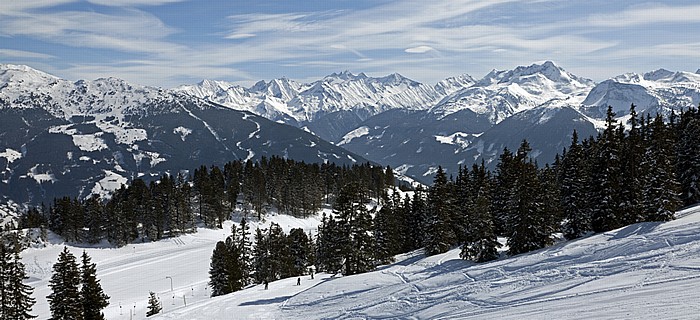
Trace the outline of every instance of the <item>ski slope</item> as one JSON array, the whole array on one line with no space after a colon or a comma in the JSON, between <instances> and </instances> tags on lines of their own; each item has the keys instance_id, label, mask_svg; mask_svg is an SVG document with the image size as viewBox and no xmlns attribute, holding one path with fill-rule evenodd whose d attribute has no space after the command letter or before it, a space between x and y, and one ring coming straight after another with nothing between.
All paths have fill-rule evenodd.
<instances>
[{"instance_id":1,"label":"ski slope","mask_svg":"<svg viewBox=\"0 0 700 320\"><path fill-rule=\"evenodd\" d=\"M209 260L215 241L223 239L226 230L201 230L197 233L155 243L140 244L118 249L86 249L98 265L98 275L112 303L105 312L108 319L130 319L130 312L136 312L132 319L144 319L149 289L157 292L163 301L164 313L150 319L472 319L696 319L700 305L697 293L700 281L700 206L679 212L679 219L665 223L641 223L574 241L561 243L549 248L484 264L475 264L459 259L457 249L441 255L427 257L415 252L398 257L397 262L371 273L345 277L319 274L313 280L308 276L301 277L301 286L296 286L296 278L269 283L269 291L258 285L226 296L209 298L206 287ZM51 267L63 245L52 245L47 248L25 250L24 258L30 272L38 301L35 311L41 319L49 316L44 297L50 293L46 286ZM280 225L287 230L292 227L314 228L317 223L277 216L270 219L287 219ZM165 276L173 277L173 293ZM72 248L77 254L81 248Z\"/></svg>"}]
</instances>

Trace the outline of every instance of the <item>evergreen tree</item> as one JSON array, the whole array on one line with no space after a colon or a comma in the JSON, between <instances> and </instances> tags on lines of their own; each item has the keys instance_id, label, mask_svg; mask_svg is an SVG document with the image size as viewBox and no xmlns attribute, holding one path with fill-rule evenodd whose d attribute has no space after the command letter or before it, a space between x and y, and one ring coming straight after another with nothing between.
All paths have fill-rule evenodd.
<instances>
[{"instance_id":1,"label":"evergreen tree","mask_svg":"<svg viewBox=\"0 0 700 320\"><path fill-rule=\"evenodd\" d=\"M466 227L462 248L460 255L463 259L470 259L476 262L484 262L496 259L499 255L497 249L501 246L497 239L495 231L494 219L491 213L491 179L483 161L480 167L474 165L471 180L474 188L470 188L476 193L476 198L468 214L469 218L469 223Z\"/></svg>"},{"instance_id":2,"label":"evergreen tree","mask_svg":"<svg viewBox=\"0 0 700 320\"><path fill-rule=\"evenodd\" d=\"M624 128L621 124L618 131L622 151L620 155L621 173L624 178L624 183L620 183L619 211L622 215L622 225L630 224L643 221L644 219L640 204L642 201L642 182L644 173L640 164L645 151L645 140L640 128L640 120L638 119L634 103L630 108L630 116L628 123L630 128L627 137L624 137Z\"/></svg>"},{"instance_id":3,"label":"evergreen tree","mask_svg":"<svg viewBox=\"0 0 700 320\"><path fill-rule=\"evenodd\" d=\"M524 140L517 152L515 159L516 163L515 180L512 191L508 193L513 196L508 199L507 214L508 218L507 222L509 254L514 255L542 248L552 243L552 236L553 230L548 213L544 211L542 192L542 184L537 174L537 167L529 157L530 145Z\"/></svg>"},{"instance_id":4,"label":"evergreen tree","mask_svg":"<svg viewBox=\"0 0 700 320\"><path fill-rule=\"evenodd\" d=\"M648 174L642 186L643 199L642 204L645 221L668 221L673 219L675 211L681 206L680 193L680 185L676 179L675 174L675 169L673 165L672 151L673 141L660 115L657 115L650 128L650 134L648 147L644 155L642 167L648 169Z\"/></svg>"},{"instance_id":5,"label":"evergreen tree","mask_svg":"<svg viewBox=\"0 0 700 320\"><path fill-rule=\"evenodd\" d=\"M596 232L608 231L620 227L624 225L624 212L621 212L621 198L622 193L621 180L623 177L621 157L622 147L622 142L617 123L614 119L615 114L609 106L606 119L606 128L598 140L593 168L592 169L592 183L591 202L593 206L591 223L592 229Z\"/></svg>"},{"instance_id":6,"label":"evergreen tree","mask_svg":"<svg viewBox=\"0 0 700 320\"><path fill-rule=\"evenodd\" d=\"M25 268L19 254L18 238L10 239L4 235L0 240L0 319L16 319L20 320L37 318L29 314L35 301L31 296L33 288L23 282L28 279Z\"/></svg>"},{"instance_id":7,"label":"evergreen tree","mask_svg":"<svg viewBox=\"0 0 700 320\"><path fill-rule=\"evenodd\" d=\"M290 276L299 276L305 274L310 263L309 258L311 254L312 247L309 239L306 233L300 228L295 228L290 231L288 238L289 240L289 246L290 256L292 259L292 271Z\"/></svg>"},{"instance_id":8,"label":"evergreen tree","mask_svg":"<svg viewBox=\"0 0 700 320\"><path fill-rule=\"evenodd\" d=\"M362 186L357 183L350 183L342 188L333 208L336 218L339 232L337 241L342 241L343 245L338 252L344 261L344 275L349 275L367 272L375 268L374 252L375 248L374 238L371 234L372 226L372 220L370 212L365 205L366 199Z\"/></svg>"},{"instance_id":9,"label":"evergreen tree","mask_svg":"<svg viewBox=\"0 0 700 320\"><path fill-rule=\"evenodd\" d=\"M445 172L439 166L433 185L428 192L428 217L425 244L425 254L432 255L447 252L457 241L452 225L452 216L455 209L452 197Z\"/></svg>"},{"instance_id":10,"label":"evergreen tree","mask_svg":"<svg viewBox=\"0 0 700 320\"><path fill-rule=\"evenodd\" d=\"M35 299L31 297L33 291L32 287L23 282L28 279L25 268L18 251L14 250L11 261L7 279L7 283L2 284L3 288L7 284L7 290L10 292L8 298L11 305L10 311L4 315L0 313L0 319L10 319L23 320L36 318L36 316L30 314L32 307L35 303ZM2 254L3 249L1 248L0 249L0 254ZM0 244L0 248L4 246L3 244ZM0 273L4 272L0 269Z\"/></svg>"},{"instance_id":11,"label":"evergreen tree","mask_svg":"<svg viewBox=\"0 0 700 320\"><path fill-rule=\"evenodd\" d=\"M93 194L93 196L84 201L84 222L85 232L83 239L87 242L93 244L98 243L104 236L104 228L105 222L104 213L104 209L99 196Z\"/></svg>"},{"instance_id":12,"label":"evergreen tree","mask_svg":"<svg viewBox=\"0 0 700 320\"><path fill-rule=\"evenodd\" d=\"M226 245L223 241L218 241L216 245L211 258L209 274L210 276L209 285L211 288L211 296L213 297L227 294L231 292L229 285L229 278L227 270L228 260L230 259Z\"/></svg>"},{"instance_id":13,"label":"evergreen tree","mask_svg":"<svg viewBox=\"0 0 700 320\"><path fill-rule=\"evenodd\" d=\"M104 320L104 315L101 311L109 305L109 297L104 293L96 274L96 265L92 263L90 258L84 250L82 256L82 263L81 270L82 274L81 279L81 288L80 292L82 303L84 320Z\"/></svg>"},{"instance_id":14,"label":"evergreen tree","mask_svg":"<svg viewBox=\"0 0 700 320\"><path fill-rule=\"evenodd\" d=\"M696 108L692 108L681 114L679 123L676 126L676 134L678 138L677 147L677 169L678 179L681 185L681 199L685 205L691 205L700 202L700 138L700 113Z\"/></svg>"},{"instance_id":15,"label":"evergreen tree","mask_svg":"<svg viewBox=\"0 0 700 320\"><path fill-rule=\"evenodd\" d=\"M583 148L578 141L578 133L574 131L570 148L563 158L560 170L560 196L564 219L563 230L564 236L568 239L578 238L587 232L591 230L591 213L587 199L589 182Z\"/></svg>"},{"instance_id":16,"label":"evergreen tree","mask_svg":"<svg viewBox=\"0 0 700 320\"><path fill-rule=\"evenodd\" d=\"M155 293L151 291L149 292L148 309L148 310L145 317L149 317L157 314L161 312L162 311L162 307L161 303L157 298Z\"/></svg>"},{"instance_id":17,"label":"evergreen tree","mask_svg":"<svg viewBox=\"0 0 700 320\"><path fill-rule=\"evenodd\" d=\"M241 271L243 277L242 281L244 286L250 284L252 280L251 276L252 270L253 246L250 240L250 228L248 224L245 216L241 218L239 230L236 236L236 240L238 248Z\"/></svg>"},{"instance_id":18,"label":"evergreen tree","mask_svg":"<svg viewBox=\"0 0 700 320\"><path fill-rule=\"evenodd\" d=\"M81 296L79 290L79 285L81 281L81 274L75 256L71 254L65 246L64 249L59 255L58 260L53 266L53 273L48 285L52 290L51 294L47 296L51 313L51 320L83 320L83 306Z\"/></svg>"}]
</instances>

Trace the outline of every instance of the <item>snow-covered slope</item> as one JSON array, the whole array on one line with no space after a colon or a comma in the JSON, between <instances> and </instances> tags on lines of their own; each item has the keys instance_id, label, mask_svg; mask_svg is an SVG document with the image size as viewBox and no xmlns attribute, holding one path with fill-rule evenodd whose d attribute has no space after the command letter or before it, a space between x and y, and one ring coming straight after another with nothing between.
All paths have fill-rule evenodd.
<instances>
[{"instance_id":1,"label":"snow-covered slope","mask_svg":"<svg viewBox=\"0 0 700 320\"><path fill-rule=\"evenodd\" d=\"M312 280L307 276L301 278L301 286L296 286L296 278L270 282L269 291L258 285L221 297L209 298L206 286L209 261L215 242L224 238L226 230L201 230L197 233L154 243L137 244L118 249L85 248L97 264L98 275L111 304L105 311L106 319L130 319L130 313L134 312L133 319L144 319L149 290L158 293L165 311L152 319L395 319L695 319L700 305L696 293L700 278L700 207L680 211L677 220L665 223L641 223L533 252L484 264L475 264L459 259L457 249L428 258L417 252L398 257L397 262L370 273L344 277L319 274ZM23 254L38 303L34 311L41 319L49 317L45 297L50 292L47 286L53 264L64 244L57 243L41 249L28 249ZM282 216L269 218L288 230L297 226L312 231L319 220L297 220ZM76 255L84 248L69 247ZM166 276L173 278L173 291Z\"/></svg>"},{"instance_id":2,"label":"snow-covered slope","mask_svg":"<svg viewBox=\"0 0 700 320\"><path fill-rule=\"evenodd\" d=\"M50 203L55 196L88 196L93 193L105 196L128 180L140 177L147 179L169 173L173 175L204 165L221 165L232 160L256 160L263 156L283 156L300 161L321 163L330 161L342 164L350 164L364 159L295 127L277 123L253 114L224 107L193 96L169 90L135 85L113 78L74 82L63 80L25 66L0 65L0 194L19 203Z\"/></svg>"},{"instance_id":3,"label":"snow-covered slope","mask_svg":"<svg viewBox=\"0 0 700 320\"><path fill-rule=\"evenodd\" d=\"M580 104L594 85L593 81L578 77L565 71L550 61L544 63L518 67L512 70L504 71L494 70L473 85L456 92L449 96L432 108L431 112L444 116L465 109L469 109L479 114L487 115L493 123L497 123L518 112L546 104L562 106L562 105L575 106Z\"/></svg>"},{"instance_id":4,"label":"snow-covered slope","mask_svg":"<svg viewBox=\"0 0 700 320\"><path fill-rule=\"evenodd\" d=\"M632 103L638 107L637 112L648 112L652 113L659 112L666 114L671 110L677 110L694 106L697 107L700 102L700 75L687 72L676 72L661 69L641 75L632 73L624 74L602 82L593 88L582 104L591 108L595 115L604 114L606 106L613 106L613 111L620 115L627 114Z\"/></svg>"}]
</instances>

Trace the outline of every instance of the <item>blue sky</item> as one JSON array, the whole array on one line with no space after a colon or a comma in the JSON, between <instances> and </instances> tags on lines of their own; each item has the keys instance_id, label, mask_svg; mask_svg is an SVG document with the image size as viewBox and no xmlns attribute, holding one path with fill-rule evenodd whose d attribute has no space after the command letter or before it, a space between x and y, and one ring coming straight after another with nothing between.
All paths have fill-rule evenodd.
<instances>
[{"instance_id":1,"label":"blue sky","mask_svg":"<svg viewBox=\"0 0 700 320\"><path fill-rule=\"evenodd\" d=\"M572 73L598 81L626 72L645 72L660 68L695 72L700 66L700 4L696 1L659 1L655 2L595 0L584 1L556 0L497 0L481 1L459 0L302 0L271 1L211 0L13 0L0 2L0 63L24 64L72 80L114 76L139 84L168 87L210 79L224 80L249 85L258 80L285 77L302 81L315 80L331 73L346 70L380 76L396 72L415 80L428 83L465 73L478 79L493 69L506 69L550 59Z\"/></svg>"}]
</instances>

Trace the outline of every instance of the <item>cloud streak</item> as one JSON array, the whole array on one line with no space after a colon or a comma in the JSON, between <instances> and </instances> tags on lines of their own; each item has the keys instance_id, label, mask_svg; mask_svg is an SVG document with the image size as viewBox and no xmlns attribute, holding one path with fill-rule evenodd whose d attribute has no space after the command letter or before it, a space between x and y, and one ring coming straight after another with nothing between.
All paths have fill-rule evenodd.
<instances>
[{"instance_id":1,"label":"cloud streak","mask_svg":"<svg viewBox=\"0 0 700 320\"><path fill-rule=\"evenodd\" d=\"M0 55L19 59L25 51L27 60L69 60L66 66L55 68L67 75L86 78L113 75L150 85L172 86L192 79L213 78L237 81L251 81L283 76L295 78L317 78L334 71L347 69L378 74L401 72L425 82L433 82L465 71L479 77L493 67L502 69L548 59L575 70L586 70L586 64L609 65L608 70L619 70L626 63L633 71L638 69L633 58L652 53L660 56L646 59L646 63L676 63L679 68L691 65L674 62L670 57L695 57L700 37L697 28L700 23L700 6L689 1L685 4L651 4L631 6L599 0L584 4L558 0L446 0L422 1L412 0L380 2L358 0L355 7L315 11L295 10L294 0L283 8L244 11L215 0L206 3L177 0L89 0L101 10L82 9L70 0L25 0L0 3L0 35L10 39L20 38L74 48L69 53L78 50L101 50L105 60L85 62L60 53L37 53L18 44L5 46ZM159 6L176 3L181 7L211 5L207 10L193 10L187 24L165 18ZM197 17L196 12L210 12L221 11L218 21L210 14ZM596 75L581 74L590 77L614 75L604 73L606 67L599 67ZM654 37L641 40L644 30L654 31ZM680 29L688 28L684 37L677 36ZM208 34L198 30L200 25L208 28ZM59 11L56 4L71 4Z\"/></svg>"}]
</instances>

